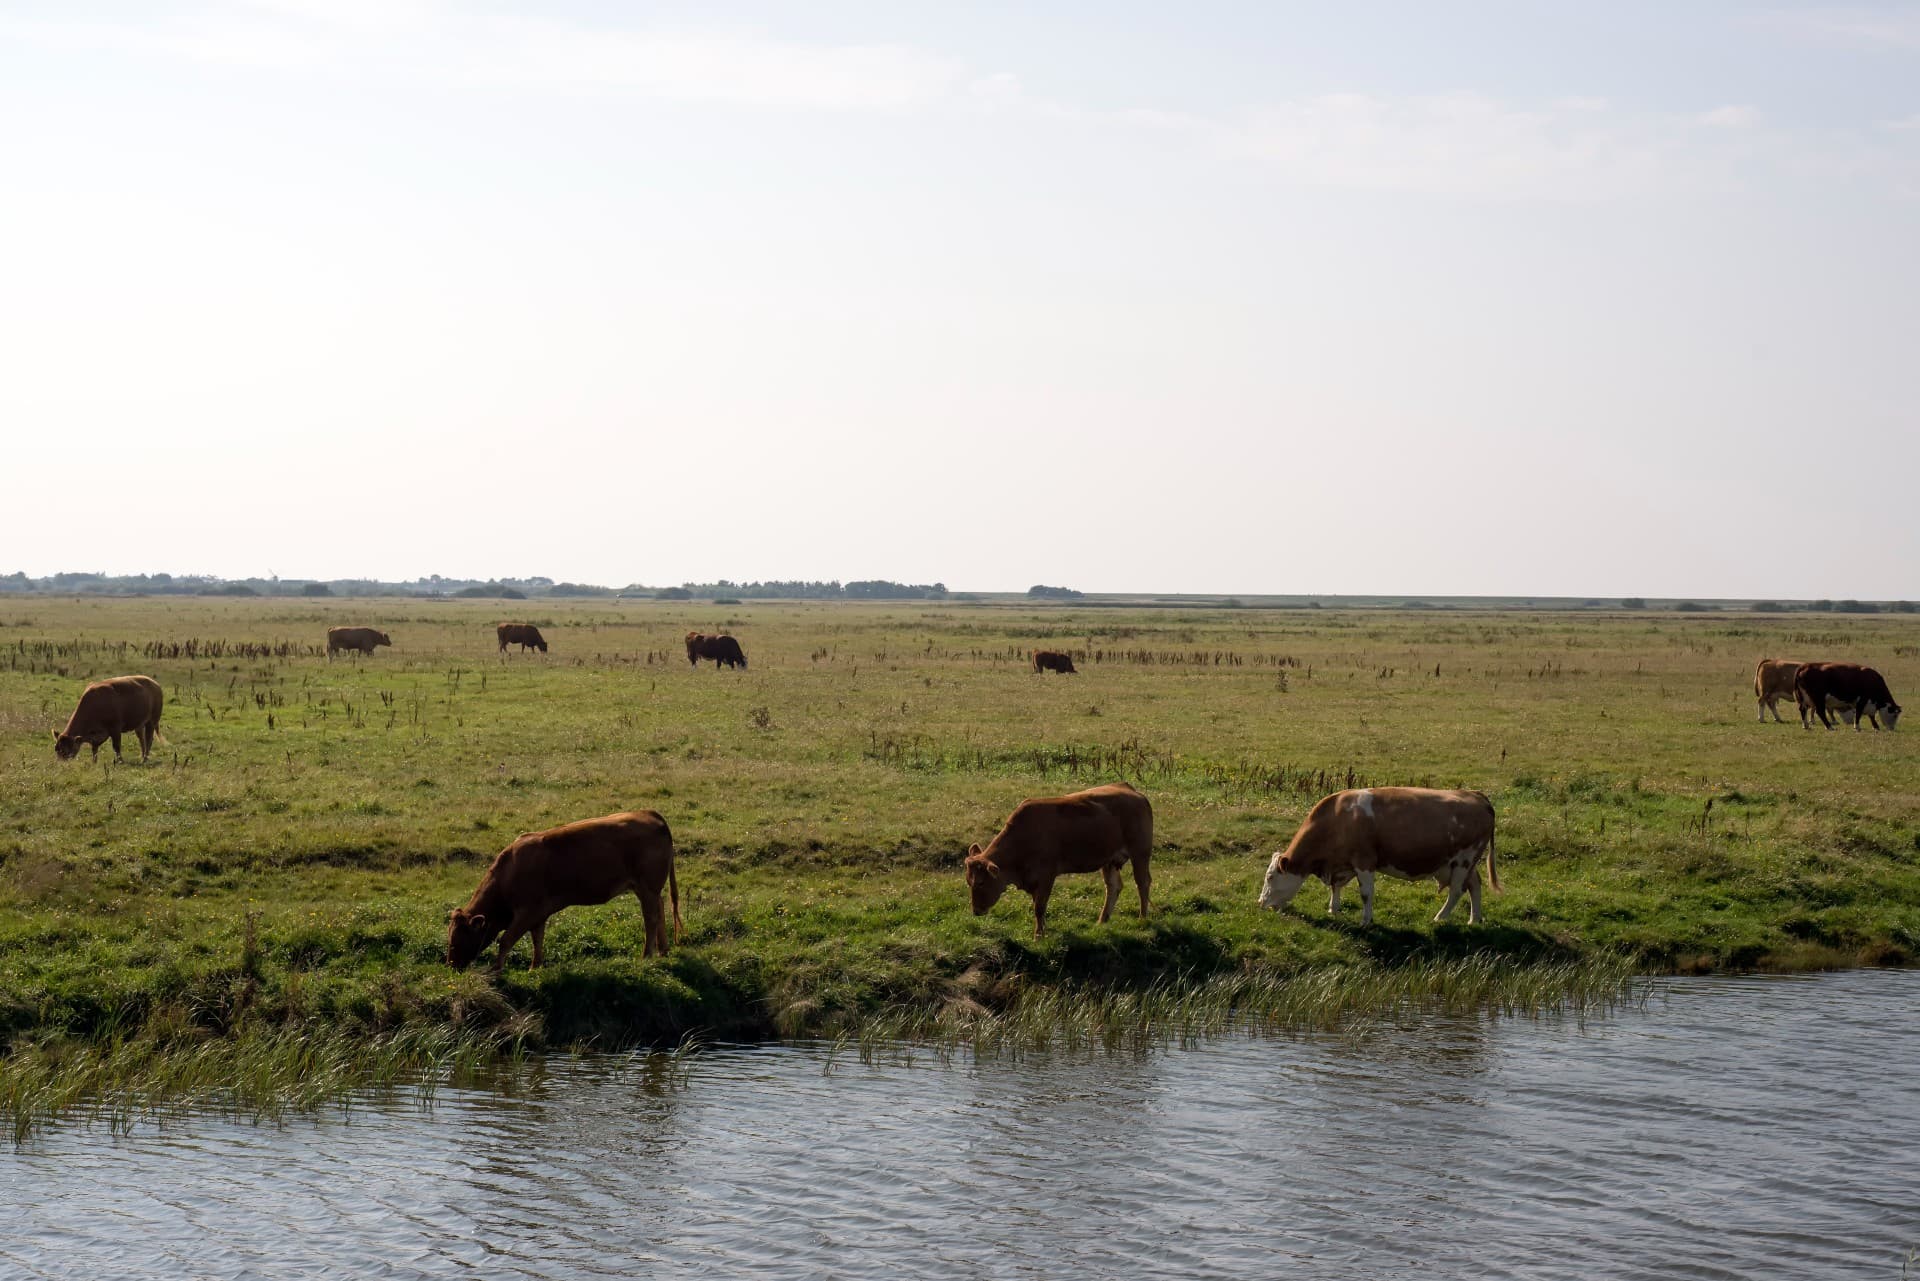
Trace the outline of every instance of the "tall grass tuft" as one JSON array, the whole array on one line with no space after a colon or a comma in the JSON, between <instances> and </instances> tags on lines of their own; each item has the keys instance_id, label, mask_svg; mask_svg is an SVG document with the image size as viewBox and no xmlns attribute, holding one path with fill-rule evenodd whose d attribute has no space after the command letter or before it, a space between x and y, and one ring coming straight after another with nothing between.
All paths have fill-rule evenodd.
<instances>
[{"instance_id":1,"label":"tall grass tuft","mask_svg":"<svg viewBox=\"0 0 1920 1281\"><path fill-rule=\"evenodd\" d=\"M428 1025L406 1027L371 1037L341 1031L278 1027L181 1040L152 1031L88 1041L63 1040L18 1047L0 1060L0 1109L16 1144L26 1141L38 1125L64 1116L107 1124L115 1133L190 1113L208 1113L258 1122L331 1104L346 1108L357 1092L386 1091L405 1086L430 1094L441 1084L463 1085L521 1061L526 1049L526 1029L511 1025L480 1031Z\"/></svg>"}]
</instances>

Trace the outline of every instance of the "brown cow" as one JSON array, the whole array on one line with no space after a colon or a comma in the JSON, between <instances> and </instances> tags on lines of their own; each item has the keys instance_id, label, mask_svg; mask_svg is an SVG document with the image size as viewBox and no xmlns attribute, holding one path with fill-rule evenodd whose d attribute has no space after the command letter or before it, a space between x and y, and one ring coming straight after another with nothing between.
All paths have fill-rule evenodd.
<instances>
[{"instance_id":1,"label":"brown cow","mask_svg":"<svg viewBox=\"0 0 1920 1281\"><path fill-rule=\"evenodd\" d=\"M1755 669L1754 690L1759 706L1759 720L1764 722L1770 709L1777 723L1784 722L1778 713L1777 700L1792 696L1794 679L1802 665L1796 661L1762 658Z\"/></svg>"},{"instance_id":2,"label":"brown cow","mask_svg":"<svg viewBox=\"0 0 1920 1281\"><path fill-rule=\"evenodd\" d=\"M1148 915L1153 817L1150 802L1132 786L1122 783L1093 788L1061 797L1025 800L985 849L972 844L964 862L974 916L985 914L1011 884L1032 895L1036 938L1043 937L1046 908L1055 878L1062 873L1101 872L1108 892L1097 921L1107 922L1121 891L1121 866L1131 861L1143 919Z\"/></svg>"},{"instance_id":3,"label":"brown cow","mask_svg":"<svg viewBox=\"0 0 1920 1281\"><path fill-rule=\"evenodd\" d=\"M509 623L499 623L496 630L500 652L504 654L510 644L520 644L523 653L530 648L534 648L543 653L547 652L548 647L538 628L532 624Z\"/></svg>"},{"instance_id":4,"label":"brown cow","mask_svg":"<svg viewBox=\"0 0 1920 1281\"><path fill-rule=\"evenodd\" d=\"M1503 891L1494 859L1494 810L1487 797L1478 791L1398 787L1344 790L1322 799L1314 806L1285 851L1273 855L1259 898L1260 906L1278 911L1291 901L1308 875L1318 875L1331 886L1329 912L1338 912L1342 885L1357 879L1363 903L1362 926L1372 924L1374 875L1379 872L1407 879L1435 878L1448 892L1447 900L1433 920L1445 920L1465 890L1470 899L1470 923L1481 923L1479 859L1484 852L1489 882L1496 891Z\"/></svg>"},{"instance_id":5,"label":"brown cow","mask_svg":"<svg viewBox=\"0 0 1920 1281\"><path fill-rule=\"evenodd\" d=\"M391 646L391 640L385 633L369 627L334 627L327 630L327 655L330 661L337 650L352 650L370 656L378 646Z\"/></svg>"},{"instance_id":6,"label":"brown cow","mask_svg":"<svg viewBox=\"0 0 1920 1281\"><path fill-rule=\"evenodd\" d=\"M1776 722L1782 722L1775 700L1794 697L1794 680L1803 664L1789 660L1761 659L1755 671L1755 694L1760 705L1759 718L1764 723L1768 709L1772 711ZM1853 705L1846 704L1834 708L1846 724L1853 725L1856 720Z\"/></svg>"},{"instance_id":7,"label":"brown cow","mask_svg":"<svg viewBox=\"0 0 1920 1281\"><path fill-rule=\"evenodd\" d=\"M713 661L717 666L747 668L747 661L741 648L736 639L726 634L707 635L696 632L688 632L685 638L686 650L691 666L697 667L699 659L705 658Z\"/></svg>"},{"instance_id":8,"label":"brown cow","mask_svg":"<svg viewBox=\"0 0 1920 1281\"><path fill-rule=\"evenodd\" d=\"M161 687L153 678L143 675L130 675L92 683L85 688L65 729L54 734L54 745L57 759L73 759L83 743L91 747L93 759L97 760L99 745L110 739L116 759L121 759L121 734L133 733L140 745L142 761L147 760L157 732L164 700Z\"/></svg>"},{"instance_id":9,"label":"brown cow","mask_svg":"<svg viewBox=\"0 0 1920 1281\"><path fill-rule=\"evenodd\" d=\"M1876 728L1896 729L1901 708L1894 700L1884 679L1875 669L1855 663L1804 663L1795 677L1794 691L1803 727L1812 729L1810 713L1815 713L1829 730L1836 728L1829 715L1830 706L1839 706L1853 713L1854 727L1858 732L1861 721L1871 719Z\"/></svg>"},{"instance_id":10,"label":"brown cow","mask_svg":"<svg viewBox=\"0 0 1920 1281\"><path fill-rule=\"evenodd\" d=\"M1046 650L1036 650L1031 653L1032 672L1039 673L1051 671L1066 674L1077 674L1072 658L1069 653Z\"/></svg>"},{"instance_id":11,"label":"brown cow","mask_svg":"<svg viewBox=\"0 0 1920 1281\"><path fill-rule=\"evenodd\" d=\"M533 968L542 966L544 931L549 918L568 906L600 904L631 890L641 902L645 932L644 956L668 954L670 946L660 897L663 885L671 894L675 935L682 929L670 830L656 811L620 812L519 836L494 859L466 907L450 913L446 958L451 967L463 970L497 935L501 939L493 971L500 974L511 949L524 933L533 935Z\"/></svg>"}]
</instances>

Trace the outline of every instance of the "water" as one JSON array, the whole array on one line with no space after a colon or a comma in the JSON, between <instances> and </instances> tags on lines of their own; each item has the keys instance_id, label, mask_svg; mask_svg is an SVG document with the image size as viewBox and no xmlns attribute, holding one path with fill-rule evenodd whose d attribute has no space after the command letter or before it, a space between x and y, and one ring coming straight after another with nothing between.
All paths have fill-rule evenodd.
<instances>
[{"instance_id":1,"label":"water","mask_svg":"<svg viewBox=\"0 0 1920 1281\"><path fill-rule=\"evenodd\" d=\"M0 1156L0 1277L638 1276L1213 1277L1900 1278L1920 1236L1920 973L1859 972L1811 978L1673 981L1643 1008L1588 1021L1421 1018L1354 1035L1220 1039L1197 1049L1024 1055L980 1062L928 1053L872 1065L822 1046L719 1050L692 1059L683 1080L636 1056L554 1059L512 1095L474 1091L375 1100L274 1126L198 1117L117 1137L98 1124L62 1123Z\"/></svg>"}]
</instances>

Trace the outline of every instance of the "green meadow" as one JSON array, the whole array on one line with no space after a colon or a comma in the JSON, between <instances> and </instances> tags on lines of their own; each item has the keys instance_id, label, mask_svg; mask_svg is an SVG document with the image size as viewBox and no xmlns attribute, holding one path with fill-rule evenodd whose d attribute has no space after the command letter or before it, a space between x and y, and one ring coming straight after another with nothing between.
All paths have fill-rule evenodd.
<instances>
[{"instance_id":1,"label":"green meadow","mask_svg":"<svg viewBox=\"0 0 1920 1281\"><path fill-rule=\"evenodd\" d=\"M1185 994L1257 1016L1313 987L1322 1013L1463 989L1493 1004L1588 992L1597 974L1910 963L1920 952L1920 783L1912 732L1816 732L1756 721L1751 669L1761 655L1869 662L1903 699L1920 699L1920 620L1897 616L1109 608L984 604L21 598L0 599L0 1103L21 1115L72 1100L56 1083L231 1085L246 1072L348 1080L356 1044L391 1065L564 1045L898 1032L962 1037L1021 1013L1058 1022L1068 1007L1169 1018ZM1357 894L1331 919L1317 881L1282 915L1255 908L1264 864L1326 791L1365 783L1479 787L1495 801L1504 895L1488 895L1486 925L1431 924L1436 888L1383 879L1373 929L1360 929ZM546 968L531 972L524 941L502 981L444 966L445 919L515 834L629 807L658 809L674 830L685 932L669 958L644 960L637 902L567 910L551 924ZM1155 803L1154 913L1097 926L1098 878L1062 880L1039 944L1023 893L974 919L958 866L1020 800L1116 779L1139 785ZM139 671L159 679L168 699L153 759L55 761L51 743L87 680ZM750 657L746 672L688 668L680 639L689 630L732 632ZM328 662L324 630L345 623L386 629L394 648ZM492 625L503 618L539 624L550 653L498 655ZM1035 646L1073 651L1079 675L1033 675L1024 655Z\"/></svg>"}]
</instances>

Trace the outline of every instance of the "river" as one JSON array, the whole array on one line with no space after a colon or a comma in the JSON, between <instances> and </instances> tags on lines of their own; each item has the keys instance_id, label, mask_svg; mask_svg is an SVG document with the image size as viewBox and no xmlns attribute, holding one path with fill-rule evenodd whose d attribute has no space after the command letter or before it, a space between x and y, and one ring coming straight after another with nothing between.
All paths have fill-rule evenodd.
<instances>
[{"instance_id":1,"label":"river","mask_svg":"<svg viewBox=\"0 0 1920 1281\"><path fill-rule=\"evenodd\" d=\"M518 1078L515 1089L385 1095L274 1124L190 1116L120 1134L76 1117L0 1153L0 1277L623 1277L627 1276L1082 1277L1874 1278L1920 1275L1920 972L1863 971L1811 977L1671 980L1643 1005L1592 1018L1409 1018L1338 1034L1217 1037L1190 1049L1030 1052L981 1060L906 1046L870 1062L824 1045L717 1048L664 1067L660 1055L554 1056Z\"/></svg>"}]
</instances>

